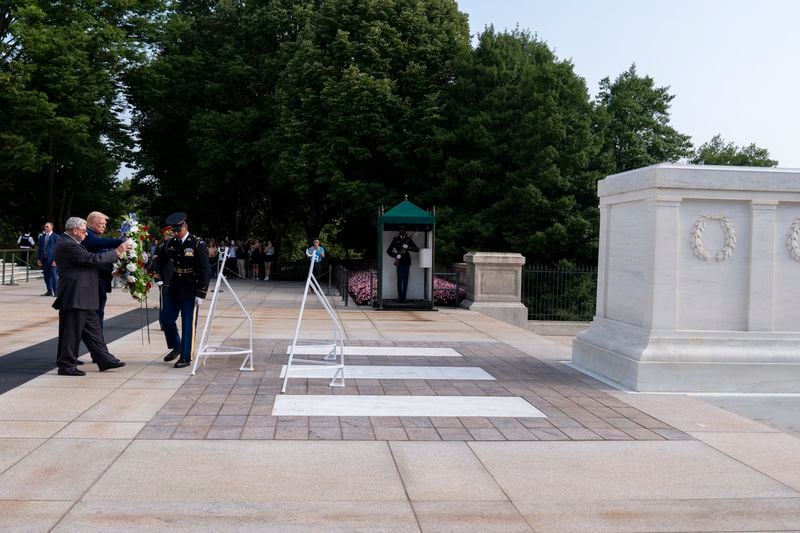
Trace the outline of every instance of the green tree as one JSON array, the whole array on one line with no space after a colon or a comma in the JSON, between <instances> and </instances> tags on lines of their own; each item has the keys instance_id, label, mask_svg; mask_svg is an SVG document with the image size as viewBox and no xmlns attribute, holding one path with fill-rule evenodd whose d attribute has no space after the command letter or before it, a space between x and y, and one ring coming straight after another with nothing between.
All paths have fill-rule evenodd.
<instances>
[{"instance_id":1,"label":"green tree","mask_svg":"<svg viewBox=\"0 0 800 533\"><path fill-rule=\"evenodd\" d=\"M6 215L21 226L34 227L46 217L60 223L69 214L83 214L94 208L112 211L119 206L108 206L107 193L115 188L115 173L131 142L121 116L123 103L120 99L121 73L142 57L144 32L161 3L155 0L106 3L83 1L66 3L31 0L12 0L0 4L0 123L0 155L7 155L0 164L1 186L17 202Z\"/></svg>"},{"instance_id":2,"label":"green tree","mask_svg":"<svg viewBox=\"0 0 800 533\"><path fill-rule=\"evenodd\" d=\"M310 8L307 2L277 0L262 3L188 1L178 4L167 20L151 62L130 72L126 79L129 86L128 99L134 107L133 124L139 136L140 150L135 158L140 169L133 181L129 193L148 200L150 210L163 216L178 209L188 211L195 230L206 236L245 238L252 228L258 236L280 236L294 209L287 191L276 184L272 171L276 157L273 140L276 124L275 86L286 62L282 48L293 41Z\"/></svg>"},{"instance_id":3,"label":"green tree","mask_svg":"<svg viewBox=\"0 0 800 533\"><path fill-rule=\"evenodd\" d=\"M280 238L289 226L299 225L307 237L317 236L325 224L337 220L343 229L338 235L351 247L374 246L374 214L381 203L395 203L407 192L412 198L429 188L443 90L452 82L452 61L456 52L469 50L468 26L453 0L334 1L330 0L275 0L258 3L185 1L171 14L152 63L129 74L129 99L136 109L133 121L142 142L138 161L141 171L130 187L133 195L152 190L152 210L165 212L178 207L202 216L205 235L244 237L252 229L256 235Z\"/></svg>"},{"instance_id":4,"label":"green tree","mask_svg":"<svg viewBox=\"0 0 800 533\"><path fill-rule=\"evenodd\" d=\"M458 261L468 250L497 250L521 252L531 262L549 263L565 257L578 262L592 262L596 256L597 219L595 183L600 176L599 144L593 134L594 113L584 81L574 73L573 66L567 61L559 61L547 45L524 31L499 33L490 27L480 35L477 48L460 62L455 81L448 93L447 115L450 122L440 131L445 160L442 183L436 188L437 225L437 256L441 262Z\"/></svg>"},{"instance_id":5,"label":"green tree","mask_svg":"<svg viewBox=\"0 0 800 533\"><path fill-rule=\"evenodd\" d=\"M770 159L770 155L767 149L758 147L755 143L742 147L737 146L732 142L727 142L718 133L709 141L703 144L692 154L690 162L694 164L707 165L720 165L766 167L773 167L778 165L778 161Z\"/></svg>"},{"instance_id":6,"label":"green tree","mask_svg":"<svg viewBox=\"0 0 800 533\"><path fill-rule=\"evenodd\" d=\"M370 224L379 204L394 205L407 194L418 203L431 184L436 154L436 135L442 123L443 94L454 81L454 57L469 50L468 22L452 0L395 0L382 2L322 0L314 17L309 18L297 40L287 47L293 50L277 87L279 121L276 139L277 162L275 176L294 192L306 234L313 237L327 221L344 218L348 226L359 230L345 233L353 243L374 243L374 227Z\"/></svg>"},{"instance_id":7,"label":"green tree","mask_svg":"<svg viewBox=\"0 0 800 533\"><path fill-rule=\"evenodd\" d=\"M608 77L601 81L597 100L598 108L598 134L603 138L605 155L612 161L615 173L659 163L676 161L689 155L692 147L689 136L679 133L669 123L670 102L676 97L668 93L669 87L656 87L653 79L648 76L638 76L635 64L618 76L612 83Z\"/></svg>"}]
</instances>

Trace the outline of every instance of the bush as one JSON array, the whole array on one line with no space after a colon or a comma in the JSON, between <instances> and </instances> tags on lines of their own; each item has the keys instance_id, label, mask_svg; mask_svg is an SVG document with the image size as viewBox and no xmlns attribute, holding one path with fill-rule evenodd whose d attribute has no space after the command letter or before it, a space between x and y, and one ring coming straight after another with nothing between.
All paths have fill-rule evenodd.
<instances>
[{"instance_id":1,"label":"bush","mask_svg":"<svg viewBox=\"0 0 800 533\"><path fill-rule=\"evenodd\" d=\"M373 299L377 297L377 275L375 270L361 271L350 272L348 282L348 291L352 300L358 305L365 305L369 303L371 289ZM434 305L450 306L454 305L455 291L455 284L438 276L434 276ZM459 287L459 291L458 298L459 302L465 298L465 287Z\"/></svg>"}]
</instances>

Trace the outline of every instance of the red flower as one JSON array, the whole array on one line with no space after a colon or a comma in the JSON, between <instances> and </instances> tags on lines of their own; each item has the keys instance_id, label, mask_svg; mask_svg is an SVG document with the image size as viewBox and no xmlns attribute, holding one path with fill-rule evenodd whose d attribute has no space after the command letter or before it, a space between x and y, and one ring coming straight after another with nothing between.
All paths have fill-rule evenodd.
<instances>
[{"instance_id":1,"label":"red flower","mask_svg":"<svg viewBox=\"0 0 800 533\"><path fill-rule=\"evenodd\" d=\"M145 240L145 236L143 235L141 235L140 238L141 241L144 241Z\"/></svg>"}]
</instances>

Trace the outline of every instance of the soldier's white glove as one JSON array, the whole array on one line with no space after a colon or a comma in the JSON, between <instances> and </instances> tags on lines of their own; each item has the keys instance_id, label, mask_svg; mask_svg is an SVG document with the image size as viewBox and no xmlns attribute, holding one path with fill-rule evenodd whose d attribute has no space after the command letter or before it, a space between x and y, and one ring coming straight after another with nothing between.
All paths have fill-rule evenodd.
<instances>
[{"instance_id":1,"label":"soldier's white glove","mask_svg":"<svg viewBox=\"0 0 800 533\"><path fill-rule=\"evenodd\" d=\"M396 259L401 259L401 255L399 254L397 254L396 257Z\"/></svg>"},{"instance_id":2,"label":"soldier's white glove","mask_svg":"<svg viewBox=\"0 0 800 533\"><path fill-rule=\"evenodd\" d=\"M195 297L195 305L199 307L203 302L203 298L197 297Z\"/></svg>"},{"instance_id":3,"label":"soldier's white glove","mask_svg":"<svg viewBox=\"0 0 800 533\"><path fill-rule=\"evenodd\" d=\"M408 244L404 244L402 245L403 249L408 249Z\"/></svg>"},{"instance_id":4,"label":"soldier's white glove","mask_svg":"<svg viewBox=\"0 0 800 533\"><path fill-rule=\"evenodd\" d=\"M161 287L163 285L163 281L159 281L161 280L157 281L155 282L157 283L155 283L157 287Z\"/></svg>"}]
</instances>

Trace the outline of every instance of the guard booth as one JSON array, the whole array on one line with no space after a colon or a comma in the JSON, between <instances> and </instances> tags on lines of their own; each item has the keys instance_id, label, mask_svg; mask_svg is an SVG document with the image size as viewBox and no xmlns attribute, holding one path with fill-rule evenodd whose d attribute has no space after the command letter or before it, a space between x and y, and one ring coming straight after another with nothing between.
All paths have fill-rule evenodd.
<instances>
[{"instance_id":1,"label":"guard booth","mask_svg":"<svg viewBox=\"0 0 800 533\"><path fill-rule=\"evenodd\" d=\"M435 232L435 215L420 208L408 200L407 195L405 200L388 211L379 213L377 228L377 297L375 307L380 310L387 309L431 310L434 308L433 287L433 267ZM410 252L411 262L405 303L401 303L398 298L397 275L393 257L387 254L387 249L398 234L402 226L419 249L419 252Z\"/></svg>"}]
</instances>

